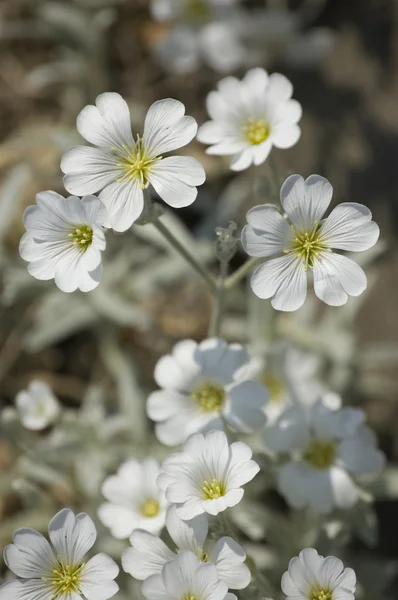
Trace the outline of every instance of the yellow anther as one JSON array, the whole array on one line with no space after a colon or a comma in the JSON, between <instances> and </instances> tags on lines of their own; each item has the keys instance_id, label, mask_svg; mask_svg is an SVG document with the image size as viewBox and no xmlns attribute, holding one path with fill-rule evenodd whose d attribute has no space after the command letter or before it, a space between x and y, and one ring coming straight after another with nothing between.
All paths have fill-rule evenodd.
<instances>
[{"instance_id":1,"label":"yellow anther","mask_svg":"<svg viewBox=\"0 0 398 600\"><path fill-rule=\"evenodd\" d=\"M81 225L67 235L72 239L74 245L79 246L79 250L86 251L92 243L93 237L93 232L92 228L88 225Z\"/></svg>"},{"instance_id":2,"label":"yellow anther","mask_svg":"<svg viewBox=\"0 0 398 600\"><path fill-rule=\"evenodd\" d=\"M150 518L157 516L159 513L159 502L155 499L147 499L141 506L140 511L143 516Z\"/></svg>"},{"instance_id":3,"label":"yellow anther","mask_svg":"<svg viewBox=\"0 0 398 600\"><path fill-rule=\"evenodd\" d=\"M219 480L214 478L211 482L205 480L202 487L202 491L206 500L211 500L219 498L225 495L225 486L223 482Z\"/></svg>"},{"instance_id":4,"label":"yellow anther","mask_svg":"<svg viewBox=\"0 0 398 600\"><path fill-rule=\"evenodd\" d=\"M191 394L193 399L199 406L201 411L206 412L211 412L220 410L224 401L225 397L225 392L221 387L216 385L207 384Z\"/></svg>"},{"instance_id":5,"label":"yellow anther","mask_svg":"<svg viewBox=\"0 0 398 600\"><path fill-rule=\"evenodd\" d=\"M251 145L258 145L265 141L269 137L270 129L268 124L264 119L256 120L253 118L249 118L247 122L243 127L243 131L244 135Z\"/></svg>"},{"instance_id":6,"label":"yellow anther","mask_svg":"<svg viewBox=\"0 0 398 600\"><path fill-rule=\"evenodd\" d=\"M324 469L330 467L334 463L335 455L335 446L332 442L328 441L321 441L314 439L310 444L306 450L304 454L304 459L313 467L319 469Z\"/></svg>"}]
</instances>

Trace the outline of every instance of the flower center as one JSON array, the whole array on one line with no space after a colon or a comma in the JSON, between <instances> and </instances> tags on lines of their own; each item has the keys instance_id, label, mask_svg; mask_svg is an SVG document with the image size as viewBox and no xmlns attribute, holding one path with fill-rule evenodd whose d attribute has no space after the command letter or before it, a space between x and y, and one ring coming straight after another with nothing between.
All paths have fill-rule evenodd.
<instances>
[{"instance_id":1,"label":"flower center","mask_svg":"<svg viewBox=\"0 0 398 600\"><path fill-rule=\"evenodd\" d=\"M285 387L282 381L277 377L272 374L266 373L261 379L265 386L268 388L270 396L270 401L276 404L281 402L282 396L285 390Z\"/></svg>"},{"instance_id":2,"label":"flower center","mask_svg":"<svg viewBox=\"0 0 398 600\"><path fill-rule=\"evenodd\" d=\"M317 221L314 226L310 231L300 232L293 226L292 227L295 233L295 237L293 241L292 248L295 253L303 262L304 269L313 268L315 260L321 252L330 251L330 249L326 247L325 243L320 233L320 226ZM289 253L291 250L285 250L284 253Z\"/></svg>"},{"instance_id":3,"label":"flower center","mask_svg":"<svg viewBox=\"0 0 398 600\"><path fill-rule=\"evenodd\" d=\"M208 3L204 0L190 0L187 2L185 2L184 10L183 10L185 17L191 20L196 20L200 21L209 19L211 15L210 10Z\"/></svg>"},{"instance_id":4,"label":"flower center","mask_svg":"<svg viewBox=\"0 0 398 600\"><path fill-rule=\"evenodd\" d=\"M196 554L200 561L205 563L206 562L208 561L209 557L208 553L204 552L201 548L197 548Z\"/></svg>"},{"instance_id":5,"label":"flower center","mask_svg":"<svg viewBox=\"0 0 398 600\"><path fill-rule=\"evenodd\" d=\"M50 582L53 587L54 591L50 598L54 600L64 595L73 594L71 593L81 594L80 587L81 572L85 564L75 565L64 565L58 561L57 568L53 569L51 577L44 577L41 579L45 582Z\"/></svg>"},{"instance_id":6,"label":"flower center","mask_svg":"<svg viewBox=\"0 0 398 600\"><path fill-rule=\"evenodd\" d=\"M335 445L331 442L325 442L318 440L313 440L310 444L306 450L304 454L304 459L313 467L319 469L324 469L329 467L333 464L335 457Z\"/></svg>"},{"instance_id":7,"label":"flower center","mask_svg":"<svg viewBox=\"0 0 398 600\"><path fill-rule=\"evenodd\" d=\"M219 480L214 478L211 482L205 480L202 487L202 491L206 500L210 500L217 499L225 495L226 489L225 491L225 486L223 482Z\"/></svg>"},{"instance_id":8,"label":"flower center","mask_svg":"<svg viewBox=\"0 0 398 600\"><path fill-rule=\"evenodd\" d=\"M332 600L332 593L330 590L318 589L312 589L309 595L309 600Z\"/></svg>"},{"instance_id":9,"label":"flower center","mask_svg":"<svg viewBox=\"0 0 398 600\"><path fill-rule=\"evenodd\" d=\"M151 518L157 516L159 513L159 502L155 499L148 499L141 505L140 510L141 514L147 518Z\"/></svg>"},{"instance_id":10,"label":"flower center","mask_svg":"<svg viewBox=\"0 0 398 600\"><path fill-rule=\"evenodd\" d=\"M256 120L253 118L249 118L243 128L243 132L245 137L251 145L256 145L260 144L266 140L269 136L270 128L267 122L264 119Z\"/></svg>"},{"instance_id":11,"label":"flower center","mask_svg":"<svg viewBox=\"0 0 398 600\"><path fill-rule=\"evenodd\" d=\"M117 164L124 172L123 176L116 180L120 183L126 180L138 180L141 188L145 188L149 186L148 175L155 162L163 158L152 155L144 145L141 137L137 135L137 141L135 146L132 150L126 146L123 147L123 151L114 148L114 152L118 155L119 161Z\"/></svg>"},{"instance_id":12,"label":"flower center","mask_svg":"<svg viewBox=\"0 0 398 600\"><path fill-rule=\"evenodd\" d=\"M199 406L201 411L206 412L211 412L220 410L223 404L225 396L224 390L219 386L210 384L206 384L201 388L198 391L192 392L192 397Z\"/></svg>"},{"instance_id":13,"label":"flower center","mask_svg":"<svg viewBox=\"0 0 398 600\"><path fill-rule=\"evenodd\" d=\"M89 247L92 243L93 239L93 232L92 228L88 225L81 225L67 235L72 239L74 245L78 247L81 251L85 252Z\"/></svg>"}]
</instances>

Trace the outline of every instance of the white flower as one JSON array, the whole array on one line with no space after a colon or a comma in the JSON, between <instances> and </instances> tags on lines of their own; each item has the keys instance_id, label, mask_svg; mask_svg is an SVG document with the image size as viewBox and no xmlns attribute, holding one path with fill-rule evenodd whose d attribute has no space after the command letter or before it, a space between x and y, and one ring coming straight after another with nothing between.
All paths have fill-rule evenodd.
<instances>
[{"instance_id":1,"label":"white flower","mask_svg":"<svg viewBox=\"0 0 398 600\"><path fill-rule=\"evenodd\" d=\"M225 433L221 431L212 431L204 435L199 433L193 435L185 442L182 452L169 455L162 464L163 471L157 479L158 486L165 491L166 497L169 502L176 504L177 515L182 519L187 520L205 512L215 515L239 503L243 496L244 492L241 486L252 480L261 467L251 459L252 451L244 442L236 442L229 445Z\"/></svg>"},{"instance_id":2,"label":"white flower","mask_svg":"<svg viewBox=\"0 0 398 600\"><path fill-rule=\"evenodd\" d=\"M156 422L156 436L163 443L170 446L182 443L193 433L224 428L224 421L235 431L247 433L264 426L265 421L264 408L268 400L268 392L264 385L257 381L241 380L237 378L238 370L250 360L246 350L239 344L228 345L222 339L210 338L198 344L192 340L184 340L175 345L171 354L162 357L156 365L154 375L157 384L163 389L152 393L148 398L147 411L149 417Z\"/></svg>"},{"instance_id":3,"label":"white flower","mask_svg":"<svg viewBox=\"0 0 398 600\"><path fill-rule=\"evenodd\" d=\"M376 441L373 432L364 425L365 415L362 410L347 407L339 410L332 410L319 402L305 410L294 407L285 411L274 424L267 429L265 436L266 445L274 451L290 455L290 461L283 465L278 472L277 483L280 492L291 506L298 509L307 506L320 513L328 513L335 507L344 509L353 506L358 501L359 491L352 477L378 473L384 466L384 455L376 447Z\"/></svg>"},{"instance_id":4,"label":"white flower","mask_svg":"<svg viewBox=\"0 0 398 600\"><path fill-rule=\"evenodd\" d=\"M4 548L4 560L8 567L21 579L13 580L0 587L0 600L79 600L82 594L88 600L106 600L116 594L119 588L114 580L120 570L117 565L108 555L100 553L85 562L84 557L94 544L97 534L93 521L86 513L75 515L70 509L63 509L53 517L48 527L49 535L54 551L44 536L35 530L26 528L17 530L14 535L13 543Z\"/></svg>"},{"instance_id":5,"label":"white flower","mask_svg":"<svg viewBox=\"0 0 398 600\"><path fill-rule=\"evenodd\" d=\"M106 245L104 233L102 229L106 216L106 209L99 199L93 196L86 196L81 199L74 197L65 198L53 191L45 191L36 195L36 205L27 207L23 218L26 231L20 242L20 256L29 263L28 272L38 280L49 280L54 278L57 286L64 292L72 292L78 289L87 293L99 285L102 275L101 253Z\"/></svg>"},{"instance_id":6,"label":"white flower","mask_svg":"<svg viewBox=\"0 0 398 600\"><path fill-rule=\"evenodd\" d=\"M192 140L197 130L197 123L192 117L184 116L185 108L181 102L171 99L157 101L150 107L146 116L143 136L134 141L131 130L130 113L126 102L118 93L104 93L97 97L95 105L86 106L77 117L77 129L84 138L98 148L79 146L71 149L62 156L61 169L65 173L64 182L65 188L72 193L80 195L101 192L99 197L108 209L108 216L105 225L117 231L126 231L140 215L144 206L144 188L151 184L162 199L171 206L178 208L190 205L197 196L196 186L204 183L205 175L203 168L193 157L179 156L163 158L163 154L184 146Z\"/></svg>"},{"instance_id":7,"label":"white flower","mask_svg":"<svg viewBox=\"0 0 398 600\"><path fill-rule=\"evenodd\" d=\"M324 557L318 554L315 549L308 548L301 551L298 557L291 559L288 567L288 571L283 574L281 584L282 591L287 596L287 600L354 600L354 596L356 584L356 576L354 570L350 568L345 568L341 560L332 556Z\"/></svg>"},{"instance_id":8,"label":"white flower","mask_svg":"<svg viewBox=\"0 0 398 600\"><path fill-rule=\"evenodd\" d=\"M205 123L199 128L197 139L206 144L211 144L206 153L220 155L232 155L231 169L237 171L244 170L252 164L259 165L265 161L273 146L280 148L289 148L298 141L301 131L297 124L302 114L300 103L291 99L293 88L291 82L283 75L276 73L269 75L263 68L255 68L248 71L242 81L232 77L223 78L218 84L218 90L210 92L207 97L207 110L212 120Z\"/></svg>"},{"instance_id":9,"label":"white flower","mask_svg":"<svg viewBox=\"0 0 398 600\"><path fill-rule=\"evenodd\" d=\"M202 563L195 555L188 551L180 553L177 558L165 564L162 570L161 574L155 574L147 578L144 582L141 589L143 595L150 600L179 600L183 599L218 600L236 600L235 594L227 593L228 589L226 582L219 579L217 570L213 564L209 563Z\"/></svg>"},{"instance_id":10,"label":"white flower","mask_svg":"<svg viewBox=\"0 0 398 600\"><path fill-rule=\"evenodd\" d=\"M140 580L144 580L153 574L160 573L164 564L176 558L177 554L183 551L190 551L203 562L213 563L217 569L219 578L227 583L229 589L244 589L250 582L251 577L250 571L244 563L246 555L242 547L230 537L222 537L213 545L206 541L208 533L208 520L205 514L198 515L191 520L183 521L178 517L175 506L171 505L168 509L166 517L166 526L169 534L176 546L177 552L172 552L161 539L145 531L139 530L133 531L130 540L132 546L124 551L122 557L123 569L135 578Z\"/></svg>"},{"instance_id":11,"label":"white flower","mask_svg":"<svg viewBox=\"0 0 398 600\"><path fill-rule=\"evenodd\" d=\"M60 412L60 406L58 400L54 395L50 387L45 382L38 380L32 380L27 389L19 392L16 397L15 401L22 425L28 429L38 431L44 429L55 422Z\"/></svg>"},{"instance_id":12,"label":"white flower","mask_svg":"<svg viewBox=\"0 0 398 600\"><path fill-rule=\"evenodd\" d=\"M160 532L165 523L166 508L167 504L164 494L157 486L156 480L160 472L159 463L153 458L147 458L141 461L133 459L127 461L119 467L117 474L106 479L102 486L102 494L109 501L98 508L98 515L102 523L109 528L114 537L120 539L128 538L134 529L141 528L156 534Z\"/></svg>"},{"instance_id":13,"label":"white flower","mask_svg":"<svg viewBox=\"0 0 398 600\"><path fill-rule=\"evenodd\" d=\"M242 232L242 243L245 250L250 256L261 257L279 256L257 267L251 278L251 287L259 298L272 298L272 306L277 310L292 311L298 309L305 301L307 290L307 272L308 266L313 274L315 294L326 303L333 306L346 304L348 296L358 296L366 289L367 281L363 270L351 259L336 253L332 250L363 251L373 247L379 236L379 226L371 220L372 216L368 208L358 203L343 203L334 208L327 218L323 219L332 197L333 188L325 178L314 174L305 180L299 175L291 175L283 184L280 192L281 202L288 218L284 218L275 207L268 205L256 206L247 213L247 223Z\"/></svg>"},{"instance_id":14,"label":"white flower","mask_svg":"<svg viewBox=\"0 0 398 600\"><path fill-rule=\"evenodd\" d=\"M255 353L248 364L239 371L239 377L258 380L264 384L269 391L269 401L265 408L265 412L267 420L267 426L273 423L284 411L288 406L299 405L305 406L313 404L326 392L326 387L319 379L320 359L314 354L310 353L284 342L273 346L271 354L266 356L259 353ZM334 407L339 409L341 402L340 398L336 394L328 393L327 398Z\"/></svg>"}]
</instances>

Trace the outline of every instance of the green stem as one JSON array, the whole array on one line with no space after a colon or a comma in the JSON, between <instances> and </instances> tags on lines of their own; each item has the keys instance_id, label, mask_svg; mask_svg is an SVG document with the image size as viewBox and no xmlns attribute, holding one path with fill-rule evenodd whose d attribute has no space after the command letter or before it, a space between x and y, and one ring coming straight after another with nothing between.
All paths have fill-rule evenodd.
<instances>
[{"instance_id":1,"label":"green stem","mask_svg":"<svg viewBox=\"0 0 398 600\"><path fill-rule=\"evenodd\" d=\"M228 261L222 261L220 267L220 273L217 282L217 287L216 291L214 295L214 301L212 314L209 328L208 337L219 337L221 325L224 306L225 290L224 284L226 275L228 270Z\"/></svg>"},{"instance_id":2,"label":"green stem","mask_svg":"<svg viewBox=\"0 0 398 600\"><path fill-rule=\"evenodd\" d=\"M236 284L248 274L261 259L257 257L253 257L249 259L229 277L225 280L224 285L225 289L229 289L233 288Z\"/></svg>"},{"instance_id":3,"label":"green stem","mask_svg":"<svg viewBox=\"0 0 398 600\"><path fill-rule=\"evenodd\" d=\"M217 294L217 285L214 279L207 271L194 257L174 236L159 218L152 223L170 244L198 274L202 279L213 294Z\"/></svg>"}]
</instances>

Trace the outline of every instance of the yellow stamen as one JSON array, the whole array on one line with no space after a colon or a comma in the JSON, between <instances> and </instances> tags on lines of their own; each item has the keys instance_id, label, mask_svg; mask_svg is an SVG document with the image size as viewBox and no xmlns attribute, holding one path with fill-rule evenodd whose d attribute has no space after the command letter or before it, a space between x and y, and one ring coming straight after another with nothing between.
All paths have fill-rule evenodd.
<instances>
[{"instance_id":1,"label":"yellow stamen","mask_svg":"<svg viewBox=\"0 0 398 600\"><path fill-rule=\"evenodd\" d=\"M42 577L43 582L49 582L53 587L53 593L50 599L55 600L61 597L72 593L81 594L80 585L81 573L85 565L84 563L77 565L65 565L61 563L59 559L58 561L57 567L53 569L51 577Z\"/></svg>"},{"instance_id":2,"label":"yellow stamen","mask_svg":"<svg viewBox=\"0 0 398 600\"><path fill-rule=\"evenodd\" d=\"M140 511L143 516L150 518L157 516L159 513L159 502L155 499L147 499L141 506Z\"/></svg>"},{"instance_id":3,"label":"yellow stamen","mask_svg":"<svg viewBox=\"0 0 398 600\"><path fill-rule=\"evenodd\" d=\"M145 188L149 186L148 176L154 164L162 158L161 156L157 156L147 150L144 145L141 137L137 135L137 141L135 146L133 149L123 146L123 149L114 149L113 151L117 154L119 161L116 165L123 170L124 174L117 180L120 184L126 180L138 180L141 188Z\"/></svg>"},{"instance_id":4,"label":"yellow stamen","mask_svg":"<svg viewBox=\"0 0 398 600\"><path fill-rule=\"evenodd\" d=\"M326 589L327 590L321 589L314 589L310 591L309 600L332 600L332 593L330 590Z\"/></svg>"},{"instance_id":5,"label":"yellow stamen","mask_svg":"<svg viewBox=\"0 0 398 600\"><path fill-rule=\"evenodd\" d=\"M330 467L334 463L335 455L335 447L333 443L329 441L322 441L314 439L310 444L306 450L304 454L304 459L313 467L319 469L324 469Z\"/></svg>"},{"instance_id":6,"label":"yellow stamen","mask_svg":"<svg viewBox=\"0 0 398 600\"><path fill-rule=\"evenodd\" d=\"M223 482L219 480L214 478L211 482L205 480L202 487L202 491L206 500L210 500L217 499L225 495L225 486Z\"/></svg>"},{"instance_id":7,"label":"yellow stamen","mask_svg":"<svg viewBox=\"0 0 398 600\"><path fill-rule=\"evenodd\" d=\"M287 254L293 251L302 260L304 269L313 268L316 258L323 252L330 252L331 250L325 245L325 241L320 234L320 224L316 221L312 229L308 231L299 231L292 225L295 235L291 249L287 249L283 252Z\"/></svg>"},{"instance_id":8,"label":"yellow stamen","mask_svg":"<svg viewBox=\"0 0 398 600\"><path fill-rule=\"evenodd\" d=\"M283 394L285 390L285 387L281 379L270 373L265 373L261 379L265 386L268 388L270 396L270 401L274 403L278 403L281 401Z\"/></svg>"},{"instance_id":9,"label":"yellow stamen","mask_svg":"<svg viewBox=\"0 0 398 600\"><path fill-rule=\"evenodd\" d=\"M85 252L89 247L92 243L93 239L93 232L92 228L88 225L83 224L78 227L68 234L68 237L72 238L73 244L78 247L81 251Z\"/></svg>"},{"instance_id":10,"label":"yellow stamen","mask_svg":"<svg viewBox=\"0 0 398 600\"><path fill-rule=\"evenodd\" d=\"M258 145L265 141L269 136L270 132L270 128L267 122L264 119L256 120L253 118L249 118L246 124L244 125L243 130L244 135L251 145Z\"/></svg>"},{"instance_id":11,"label":"yellow stamen","mask_svg":"<svg viewBox=\"0 0 398 600\"><path fill-rule=\"evenodd\" d=\"M225 398L225 394L224 390L220 387L216 385L207 384L191 394L193 399L199 406L201 411L206 412L211 412L220 410L223 404Z\"/></svg>"}]
</instances>

